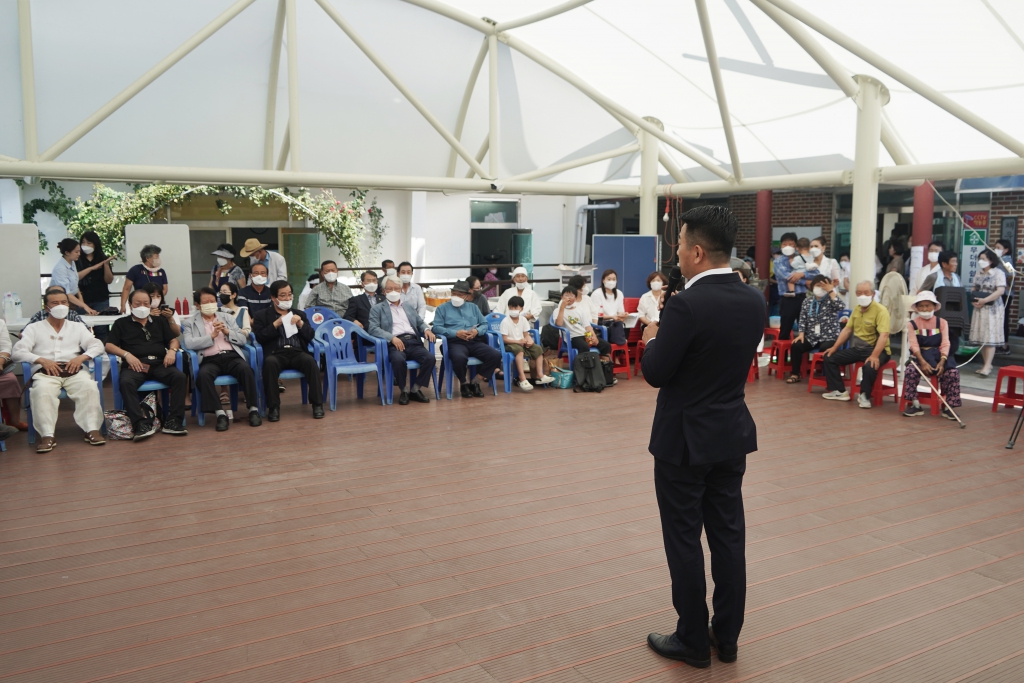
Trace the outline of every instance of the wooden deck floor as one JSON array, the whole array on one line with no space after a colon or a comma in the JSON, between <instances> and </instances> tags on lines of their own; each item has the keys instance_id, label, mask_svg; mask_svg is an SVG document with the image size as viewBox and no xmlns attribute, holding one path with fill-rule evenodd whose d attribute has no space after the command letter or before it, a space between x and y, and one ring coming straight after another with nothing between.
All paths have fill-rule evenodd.
<instances>
[{"instance_id":1,"label":"wooden deck floor","mask_svg":"<svg viewBox=\"0 0 1024 683\"><path fill-rule=\"evenodd\" d=\"M640 381L625 381L599 396L554 390L391 408L345 396L338 412L315 424L289 391L282 422L253 429L238 423L225 435L191 424L188 438L157 436L141 445L117 441L95 449L83 444L64 406L56 451L39 457L17 436L0 459L0 677L5 683L378 681L607 683L633 681L847 681L1020 682L1024 677L1024 453L1003 448L1015 414L971 402L963 411L968 430L939 418L900 418L893 404L869 411L808 396L804 389L765 378L748 389L763 448L750 457L746 482L749 592L738 663L699 671L659 658L646 648L645 635L674 625L647 444L655 392Z\"/></svg>"}]
</instances>

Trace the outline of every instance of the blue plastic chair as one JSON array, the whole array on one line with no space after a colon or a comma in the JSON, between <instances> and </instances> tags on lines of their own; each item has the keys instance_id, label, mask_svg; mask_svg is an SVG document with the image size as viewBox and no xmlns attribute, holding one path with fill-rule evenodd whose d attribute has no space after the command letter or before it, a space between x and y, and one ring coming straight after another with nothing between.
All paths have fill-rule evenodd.
<instances>
[{"instance_id":1,"label":"blue plastic chair","mask_svg":"<svg viewBox=\"0 0 1024 683\"><path fill-rule=\"evenodd\" d=\"M385 372L385 381L387 388L387 405L393 404L394 382L394 373L390 361L390 348L385 340L379 340L385 343L380 345L381 349L378 353L382 353L382 362ZM411 383L417 383L417 374L420 368L420 364L416 361L406 359L406 365L410 372L410 377ZM436 363L432 373L432 377L436 400L440 400L440 388L438 384L438 373ZM429 351L431 355L435 355L435 342L429 342Z\"/></svg>"},{"instance_id":2,"label":"blue plastic chair","mask_svg":"<svg viewBox=\"0 0 1024 683\"><path fill-rule=\"evenodd\" d=\"M256 375L257 391L259 398L259 407L261 415L265 415L267 410L267 402L262 375L262 369L264 365L264 351L262 345L257 342L253 333L249 333L249 345L256 350L256 365L255 369ZM308 404L308 384L304 374L298 370L284 369L279 375L279 379L283 380L300 379L302 405ZM315 356L318 366L321 353L321 345L315 340L307 350Z\"/></svg>"},{"instance_id":3,"label":"blue plastic chair","mask_svg":"<svg viewBox=\"0 0 1024 683\"><path fill-rule=\"evenodd\" d=\"M200 392L195 380L198 375L200 363L198 353L192 350L185 350L189 357L192 369L192 400L191 413L197 420L200 427L205 426L205 414L201 409L201 399ZM232 375L220 375L215 378L215 386L229 386L231 411L238 411L238 382ZM248 356L248 362L254 373L258 377L256 364L257 358L257 353L254 347L248 344L244 347ZM258 407L260 403L259 394L256 398Z\"/></svg>"},{"instance_id":4,"label":"blue plastic chair","mask_svg":"<svg viewBox=\"0 0 1024 683\"><path fill-rule=\"evenodd\" d=\"M333 319L325 322L316 332L316 338L323 346L326 356L326 370L324 379L325 393L330 399L330 409L335 412L337 404L337 379L339 375L356 375L357 397L363 399L363 387L366 373L377 372L378 394L382 405L386 405L386 393L383 385L386 374L382 366L382 361L386 352L380 348L384 340L372 337L354 323L343 319ZM374 346L376 361L372 363L359 362L352 340L353 336L363 338Z\"/></svg>"},{"instance_id":5,"label":"blue plastic chair","mask_svg":"<svg viewBox=\"0 0 1024 683\"><path fill-rule=\"evenodd\" d=\"M161 404L163 408L165 420L169 406L169 385L153 380L148 380L138 387L138 395L157 391L161 391ZM118 365L119 359L112 354L108 354L110 365L110 374L113 391L115 410L123 410L123 399L120 392L119 381L120 369ZM183 371L183 361L184 353L177 353L175 365L179 371Z\"/></svg>"},{"instance_id":6,"label":"blue plastic chair","mask_svg":"<svg viewBox=\"0 0 1024 683\"><path fill-rule=\"evenodd\" d=\"M342 318L336 312L326 307L313 306L303 309L315 334L322 324L330 320Z\"/></svg>"},{"instance_id":7,"label":"blue plastic chair","mask_svg":"<svg viewBox=\"0 0 1024 683\"><path fill-rule=\"evenodd\" d=\"M454 376L453 368L449 356L447 346L448 345L447 338L440 336L441 346L444 369L443 379L446 389L446 396L448 400L452 400L452 391ZM472 379L476 375L475 366L482 365L481 361L473 357L468 357L467 367L469 379ZM491 387L496 397L497 395L496 382L493 374L488 380L488 383Z\"/></svg>"},{"instance_id":8,"label":"blue plastic chair","mask_svg":"<svg viewBox=\"0 0 1024 683\"><path fill-rule=\"evenodd\" d=\"M500 327L505 315L497 312L493 312L484 317L488 326L488 343L502 354L502 370L504 378L503 385L504 393L511 393L513 378L515 371L515 356L510 352L506 351ZM530 330L539 344L539 333L534 329Z\"/></svg>"},{"instance_id":9,"label":"blue plastic chair","mask_svg":"<svg viewBox=\"0 0 1024 683\"><path fill-rule=\"evenodd\" d=\"M558 353L560 357L564 348L567 355L567 363L570 370L573 366L573 363L578 352L572 347L571 340L571 334L569 328L565 326L558 327L554 321L553 315L550 324L558 330L560 335L559 349ZM601 325L593 324L592 328L600 335L603 340L607 341L607 328ZM596 346L589 349L590 352L598 353Z\"/></svg>"},{"instance_id":10,"label":"blue plastic chair","mask_svg":"<svg viewBox=\"0 0 1024 683\"><path fill-rule=\"evenodd\" d=\"M24 386L23 391L23 406L26 411L28 428L28 442L30 445L35 443L36 432L34 428L29 391L29 382L26 378L31 378L31 364L27 362L22 362ZM99 389L101 410L104 410L104 403L102 385L102 362L97 359L89 362L93 365L92 373ZM66 391L61 389L58 398L63 400L68 398ZM106 429L105 423L100 429L105 433ZM4 442L0 440L0 446L5 450Z\"/></svg>"}]
</instances>

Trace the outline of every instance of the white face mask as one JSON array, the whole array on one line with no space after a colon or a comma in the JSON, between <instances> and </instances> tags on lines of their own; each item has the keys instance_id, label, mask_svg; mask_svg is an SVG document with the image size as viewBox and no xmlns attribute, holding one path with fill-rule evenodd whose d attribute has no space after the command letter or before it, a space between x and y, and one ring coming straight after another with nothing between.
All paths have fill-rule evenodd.
<instances>
[{"instance_id":1,"label":"white face mask","mask_svg":"<svg viewBox=\"0 0 1024 683\"><path fill-rule=\"evenodd\" d=\"M998 255L996 256L1002 257L1005 252L1003 248L999 247L996 247L993 251Z\"/></svg>"},{"instance_id":2,"label":"white face mask","mask_svg":"<svg viewBox=\"0 0 1024 683\"><path fill-rule=\"evenodd\" d=\"M290 299L279 299L277 305L278 309L283 311L287 311L291 309L293 299L289 298Z\"/></svg>"},{"instance_id":3,"label":"white face mask","mask_svg":"<svg viewBox=\"0 0 1024 683\"><path fill-rule=\"evenodd\" d=\"M929 311L925 312L918 312L918 316L923 319L927 320L932 318L934 313L933 311Z\"/></svg>"},{"instance_id":4,"label":"white face mask","mask_svg":"<svg viewBox=\"0 0 1024 683\"><path fill-rule=\"evenodd\" d=\"M927 257L929 262L934 264L938 262L939 256L939 252L928 252Z\"/></svg>"},{"instance_id":5,"label":"white face mask","mask_svg":"<svg viewBox=\"0 0 1024 683\"><path fill-rule=\"evenodd\" d=\"M508 315L513 318L517 318L521 315L521 310L519 309L509 309L508 311Z\"/></svg>"},{"instance_id":6,"label":"white face mask","mask_svg":"<svg viewBox=\"0 0 1024 683\"><path fill-rule=\"evenodd\" d=\"M151 268L154 269L159 269L161 265L161 259L158 257L156 257L151 260Z\"/></svg>"},{"instance_id":7,"label":"white face mask","mask_svg":"<svg viewBox=\"0 0 1024 683\"><path fill-rule=\"evenodd\" d=\"M811 256L816 259L822 254L822 249L815 247L811 247L809 251Z\"/></svg>"},{"instance_id":8,"label":"white face mask","mask_svg":"<svg viewBox=\"0 0 1024 683\"><path fill-rule=\"evenodd\" d=\"M786 246L781 249L782 254L786 256L790 256L795 255L796 251L795 247L791 246Z\"/></svg>"},{"instance_id":9,"label":"white face mask","mask_svg":"<svg viewBox=\"0 0 1024 683\"><path fill-rule=\"evenodd\" d=\"M134 317L140 319L145 319L149 317L150 313L150 308L146 306L139 306L131 308L131 312Z\"/></svg>"},{"instance_id":10,"label":"white face mask","mask_svg":"<svg viewBox=\"0 0 1024 683\"><path fill-rule=\"evenodd\" d=\"M368 293L372 294L376 292L378 286L376 282L372 282L364 285L364 290Z\"/></svg>"},{"instance_id":11,"label":"white face mask","mask_svg":"<svg viewBox=\"0 0 1024 683\"><path fill-rule=\"evenodd\" d=\"M615 289L617 284L616 280L608 279L603 281L604 287L607 289Z\"/></svg>"},{"instance_id":12,"label":"white face mask","mask_svg":"<svg viewBox=\"0 0 1024 683\"><path fill-rule=\"evenodd\" d=\"M870 305L873 300L873 297L864 295L858 295L856 298L858 304L862 307L866 307Z\"/></svg>"},{"instance_id":13,"label":"white face mask","mask_svg":"<svg viewBox=\"0 0 1024 683\"><path fill-rule=\"evenodd\" d=\"M451 304L456 308L460 308L465 304L465 300L459 297L453 296L451 299Z\"/></svg>"},{"instance_id":14,"label":"white face mask","mask_svg":"<svg viewBox=\"0 0 1024 683\"><path fill-rule=\"evenodd\" d=\"M827 292L824 288L818 287L814 287L813 290L814 296L818 298L822 298L826 296Z\"/></svg>"},{"instance_id":15,"label":"white face mask","mask_svg":"<svg viewBox=\"0 0 1024 683\"><path fill-rule=\"evenodd\" d=\"M412 279L412 275L410 274L401 274L400 279L403 284L408 284L410 283Z\"/></svg>"},{"instance_id":16,"label":"white face mask","mask_svg":"<svg viewBox=\"0 0 1024 683\"><path fill-rule=\"evenodd\" d=\"M525 282L516 282L515 285L518 290L525 290L529 283Z\"/></svg>"},{"instance_id":17,"label":"white face mask","mask_svg":"<svg viewBox=\"0 0 1024 683\"><path fill-rule=\"evenodd\" d=\"M81 244L81 250L84 254L88 255L93 254L95 250L93 246L83 244L82 246Z\"/></svg>"},{"instance_id":18,"label":"white face mask","mask_svg":"<svg viewBox=\"0 0 1024 683\"><path fill-rule=\"evenodd\" d=\"M50 309L49 310L49 315L55 319L62 320L66 318L69 312L69 306L63 305L57 305Z\"/></svg>"},{"instance_id":19,"label":"white face mask","mask_svg":"<svg viewBox=\"0 0 1024 683\"><path fill-rule=\"evenodd\" d=\"M978 268L983 269L987 269L991 264L987 259L983 259L979 258L977 261Z\"/></svg>"},{"instance_id":20,"label":"white face mask","mask_svg":"<svg viewBox=\"0 0 1024 683\"><path fill-rule=\"evenodd\" d=\"M651 281L650 285L651 291L658 292L662 290L664 286L664 284L660 279L656 279Z\"/></svg>"},{"instance_id":21,"label":"white face mask","mask_svg":"<svg viewBox=\"0 0 1024 683\"><path fill-rule=\"evenodd\" d=\"M389 302L393 303L397 303L401 297L401 292L393 290L386 293L385 297ZM453 301L457 300L453 298Z\"/></svg>"},{"instance_id":22,"label":"white face mask","mask_svg":"<svg viewBox=\"0 0 1024 683\"><path fill-rule=\"evenodd\" d=\"M163 298L159 297L153 297L151 298L150 307L153 309L158 308Z\"/></svg>"},{"instance_id":23,"label":"white face mask","mask_svg":"<svg viewBox=\"0 0 1024 683\"><path fill-rule=\"evenodd\" d=\"M227 265L227 259L226 259L222 257L217 257L216 261L218 265L218 266L223 267Z\"/></svg>"},{"instance_id":24,"label":"white face mask","mask_svg":"<svg viewBox=\"0 0 1024 683\"><path fill-rule=\"evenodd\" d=\"M324 274L324 279L329 283L335 283L338 279L338 272L328 272Z\"/></svg>"},{"instance_id":25,"label":"white face mask","mask_svg":"<svg viewBox=\"0 0 1024 683\"><path fill-rule=\"evenodd\" d=\"M267 280L267 277L262 275L255 275L251 278L253 284L261 286L266 284Z\"/></svg>"},{"instance_id":26,"label":"white face mask","mask_svg":"<svg viewBox=\"0 0 1024 683\"><path fill-rule=\"evenodd\" d=\"M211 316L216 313L218 308L216 303L207 303L200 305L200 310L203 315Z\"/></svg>"},{"instance_id":27,"label":"white face mask","mask_svg":"<svg viewBox=\"0 0 1024 683\"><path fill-rule=\"evenodd\" d=\"M394 276L398 273L397 272L395 268L388 268L386 271L386 275L389 276Z\"/></svg>"},{"instance_id":28,"label":"white face mask","mask_svg":"<svg viewBox=\"0 0 1024 683\"><path fill-rule=\"evenodd\" d=\"M585 284L582 289L582 293L585 294L583 295L588 294L592 291L591 288L590 284Z\"/></svg>"}]
</instances>

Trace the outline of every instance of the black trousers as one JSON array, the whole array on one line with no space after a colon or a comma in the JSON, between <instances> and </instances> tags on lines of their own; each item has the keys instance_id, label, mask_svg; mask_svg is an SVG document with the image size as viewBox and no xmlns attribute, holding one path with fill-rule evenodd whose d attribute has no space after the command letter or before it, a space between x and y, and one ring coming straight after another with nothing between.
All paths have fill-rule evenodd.
<instances>
[{"instance_id":1,"label":"black trousers","mask_svg":"<svg viewBox=\"0 0 1024 683\"><path fill-rule=\"evenodd\" d=\"M805 297L805 293L797 293L794 297L782 296L779 301L780 321L780 331L779 340L790 340L794 323L798 320L802 304Z\"/></svg>"},{"instance_id":2,"label":"black trousers","mask_svg":"<svg viewBox=\"0 0 1024 683\"><path fill-rule=\"evenodd\" d=\"M421 366L417 372L417 384L421 387L429 386L433 370L436 363L435 357L423 344L418 336L409 334L399 336L405 346L405 351L399 351L394 345L389 343L388 352L396 386L403 390L406 386L408 371L406 363L408 359L416 362Z\"/></svg>"},{"instance_id":3,"label":"black trousers","mask_svg":"<svg viewBox=\"0 0 1024 683\"><path fill-rule=\"evenodd\" d=\"M457 338L448 338L447 343L448 351L454 374L462 384L467 382L467 374L468 358L473 357L481 361L481 365L477 366L477 372L484 382L489 381L494 372L501 365L501 353L488 345L486 341L476 338L467 341Z\"/></svg>"},{"instance_id":4,"label":"black trousers","mask_svg":"<svg viewBox=\"0 0 1024 683\"><path fill-rule=\"evenodd\" d=\"M606 356L610 354L611 350L610 343L599 337L597 347L590 347L585 336L580 336L578 337L572 337L571 340L572 347L578 352L587 352L594 348L598 350L599 355Z\"/></svg>"},{"instance_id":5,"label":"black trousers","mask_svg":"<svg viewBox=\"0 0 1024 683\"><path fill-rule=\"evenodd\" d=\"M204 358L200 365L195 381L201 397L201 408L204 413L214 413L222 408L218 388L215 384L216 377L223 375L230 375L238 381L240 388L244 391L246 403L248 408L258 407L255 375L250 366L233 350Z\"/></svg>"},{"instance_id":6,"label":"black trousers","mask_svg":"<svg viewBox=\"0 0 1024 683\"><path fill-rule=\"evenodd\" d=\"M185 401L187 389L187 379L184 373L173 366L166 367L162 365L162 359L151 360L143 359L143 362L150 364L150 371L146 373L136 372L123 363L120 369L119 385L124 407L134 429L144 418L138 396L138 388L146 381L153 380L168 385L170 394L170 405L166 407L168 419L183 422L185 411Z\"/></svg>"},{"instance_id":7,"label":"black trousers","mask_svg":"<svg viewBox=\"0 0 1024 683\"><path fill-rule=\"evenodd\" d=\"M832 391L846 391L845 385L842 378L842 370L843 366L865 361L872 353L873 348L865 348L859 349L849 348L837 352L825 358L824 369L827 381L827 390ZM870 398L878 371L865 363L862 371L861 392ZM879 368L889 360L889 355L883 351L879 357Z\"/></svg>"},{"instance_id":8,"label":"black trousers","mask_svg":"<svg viewBox=\"0 0 1024 683\"><path fill-rule=\"evenodd\" d=\"M814 344L809 343L805 341L797 341L793 342L790 348L790 354L792 366L792 374L800 376L803 365L804 356L817 351L824 351L833 346L836 340L832 340L824 340Z\"/></svg>"},{"instance_id":9,"label":"black trousers","mask_svg":"<svg viewBox=\"0 0 1024 683\"><path fill-rule=\"evenodd\" d=\"M695 466L678 466L655 458L654 478L666 554L672 582L672 601L678 615L676 635L684 645L699 652L707 652L710 646L707 631L708 617L703 549L701 543L701 530L706 531L711 557L711 572L714 583L712 625L719 642L725 645L736 645L744 619L746 584L745 561L745 521L741 489L746 463L746 457L715 464Z\"/></svg>"},{"instance_id":10,"label":"black trousers","mask_svg":"<svg viewBox=\"0 0 1024 683\"><path fill-rule=\"evenodd\" d=\"M288 369L297 370L303 373L308 383L308 397L310 404L319 405L323 403L320 371L312 354L302 350L289 351L283 350L268 354L264 359L263 376L267 408L280 408L280 397L278 387L279 376L282 370Z\"/></svg>"}]
</instances>

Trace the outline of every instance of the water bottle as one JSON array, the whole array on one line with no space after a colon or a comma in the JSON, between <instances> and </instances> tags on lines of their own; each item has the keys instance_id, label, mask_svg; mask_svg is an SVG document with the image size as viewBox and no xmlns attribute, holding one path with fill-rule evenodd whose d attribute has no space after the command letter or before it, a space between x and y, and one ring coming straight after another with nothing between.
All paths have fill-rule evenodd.
<instances>
[{"instance_id":1,"label":"water bottle","mask_svg":"<svg viewBox=\"0 0 1024 683\"><path fill-rule=\"evenodd\" d=\"M19 297L17 293L13 293L14 295L14 311L15 319L19 320L23 317L22 308L22 302Z\"/></svg>"},{"instance_id":2,"label":"water bottle","mask_svg":"<svg viewBox=\"0 0 1024 683\"><path fill-rule=\"evenodd\" d=\"M15 316L14 295L12 292L8 292L3 295L2 307L0 307L0 312L7 323L12 323L16 320Z\"/></svg>"}]
</instances>

